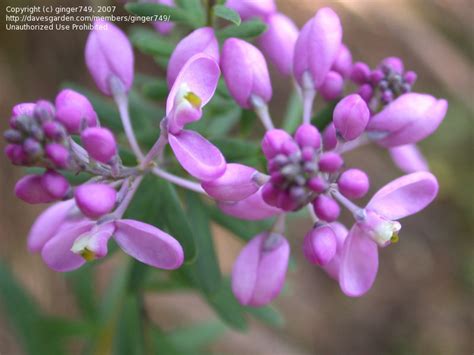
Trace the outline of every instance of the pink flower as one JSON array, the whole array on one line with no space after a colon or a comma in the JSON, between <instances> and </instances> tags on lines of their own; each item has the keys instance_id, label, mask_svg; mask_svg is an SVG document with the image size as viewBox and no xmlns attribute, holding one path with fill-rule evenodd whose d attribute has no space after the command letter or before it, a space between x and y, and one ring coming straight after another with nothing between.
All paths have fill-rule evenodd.
<instances>
[{"instance_id":1,"label":"pink flower","mask_svg":"<svg viewBox=\"0 0 474 355\"><path fill-rule=\"evenodd\" d=\"M232 272L232 289L235 296L241 304L258 307L267 304L278 296L284 284L288 264L290 248L286 239L281 235L275 233L267 232L256 236L243 248L234 264Z\"/></svg>"},{"instance_id":2,"label":"pink flower","mask_svg":"<svg viewBox=\"0 0 474 355\"><path fill-rule=\"evenodd\" d=\"M377 192L369 202L363 211L359 211L355 217L357 221L350 231L345 242L341 258L339 281L342 290L346 295L354 297L360 296L368 291L374 282L378 267L378 246L384 247L397 240L401 225L397 220L418 212L431 203L438 193L438 184L436 179L432 174L425 172L417 172L397 179L386 185Z\"/></svg>"},{"instance_id":3,"label":"pink flower","mask_svg":"<svg viewBox=\"0 0 474 355\"><path fill-rule=\"evenodd\" d=\"M81 135L81 140L83 144L85 149L92 158L98 161L106 164L110 162L113 157L117 155L117 146L115 138L113 134L109 129L100 127L95 127L91 128L88 128L83 131Z\"/></svg>"},{"instance_id":4,"label":"pink flower","mask_svg":"<svg viewBox=\"0 0 474 355\"><path fill-rule=\"evenodd\" d=\"M63 89L57 96L55 101L56 111L56 120L62 123L69 133L74 134L80 133L82 129L89 127L95 127L98 123L98 119L97 115L88 99L80 93L70 89Z\"/></svg>"},{"instance_id":5,"label":"pink flower","mask_svg":"<svg viewBox=\"0 0 474 355\"><path fill-rule=\"evenodd\" d=\"M218 65L214 58L204 54L197 54L188 60L179 73L168 96L166 108L167 117L168 139L177 160L188 173L202 181L209 181L217 178L225 172L226 164L225 159L218 149L202 136L196 132L183 129L186 124L200 119L202 115L202 108L212 97L216 88L220 73Z\"/></svg>"},{"instance_id":6,"label":"pink flower","mask_svg":"<svg viewBox=\"0 0 474 355\"><path fill-rule=\"evenodd\" d=\"M336 129L346 141L354 140L364 132L370 117L370 111L365 101L357 94L353 94L345 97L337 104L334 110L333 115L334 124Z\"/></svg>"},{"instance_id":7,"label":"pink flower","mask_svg":"<svg viewBox=\"0 0 474 355\"><path fill-rule=\"evenodd\" d=\"M115 189L109 185L102 183L87 183L77 187L74 193L75 200L78 207L85 216L94 219L98 218L112 211L116 203L117 198L117 194Z\"/></svg>"},{"instance_id":8,"label":"pink flower","mask_svg":"<svg viewBox=\"0 0 474 355\"><path fill-rule=\"evenodd\" d=\"M152 23L154 27L159 33L163 35L167 35L172 31L174 27L174 23L170 21L155 21ZM148 0L148 2L161 4L173 7L175 6L174 0Z\"/></svg>"},{"instance_id":9,"label":"pink flower","mask_svg":"<svg viewBox=\"0 0 474 355\"><path fill-rule=\"evenodd\" d=\"M409 144L388 149L392 159L396 166L406 173L411 173L419 171L429 171L429 167L427 162L425 158L419 149L415 144Z\"/></svg>"},{"instance_id":10,"label":"pink flower","mask_svg":"<svg viewBox=\"0 0 474 355\"><path fill-rule=\"evenodd\" d=\"M276 11L276 6L273 0L257 0L259 1L251 0L227 0L225 5L239 13L240 16L244 21L253 17L259 17L263 19Z\"/></svg>"}]
</instances>

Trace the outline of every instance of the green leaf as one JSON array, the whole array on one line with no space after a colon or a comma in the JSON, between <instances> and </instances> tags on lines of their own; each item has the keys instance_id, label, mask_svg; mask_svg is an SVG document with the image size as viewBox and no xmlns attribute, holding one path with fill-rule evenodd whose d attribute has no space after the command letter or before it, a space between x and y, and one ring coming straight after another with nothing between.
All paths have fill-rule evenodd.
<instances>
[{"instance_id":1,"label":"green leaf","mask_svg":"<svg viewBox=\"0 0 474 355\"><path fill-rule=\"evenodd\" d=\"M238 26L241 24L241 19L239 14L234 10L223 5L214 5L213 9L215 16L216 16L231 22Z\"/></svg>"},{"instance_id":2,"label":"green leaf","mask_svg":"<svg viewBox=\"0 0 474 355\"><path fill-rule=\"evenodd\" d=\"M301 124L302 120L302 116L303 110L302 102L299 94L297 90L293 90L288 99L286 112L285 113L282 124L282 129L283 129L291 134L291 133L295 132L297 127Z\"/></svg>"},{"instance_id":3,"label":"green leaf","mask_svg":"<svg viewBox=\"0 0 474 355\"><path fill-rule=\"evenodd\" d=\"M311 119L312 124L316 126L321 132L331 123L334 109L337 104L339 100L335 100L330 102Z\"/></svg>"},{"instance_id":4,"label":"green leaf","mask_svg":"<svg viewBox=\"0 0 474 355\"><path fill-rule=\"evenodd\" d=\"M159 211L160 217L166 226L171 235L178 240L183 248L186 262L189 263L193 262L197 256L197 249L193 235L193 230L188 220L188 217L182 206L174 186L164 179L155 179L154 180L155 187L151 189L144 189L143 191L154 199L159 201Z\"/></svg>"},{"instance_id":5,"label":"green leaf","mask_svg":"<svg viewBox=\"0 0 474 355\"><path fill-rule=\"evenodd\" d=\"M69 337L82 337L91 336L95 330L94 325L88 322L77 320L69 319L58 317L43 317L41 320L41 330L44 335L48 337L52 334L56 337L65 340Z\"/></svg>"},{"instance_id":6,"label":"green leaf","mask_svg":"<svg viewBox=\"0 0 474 355\"><path fill-rule=\"evenodd\" d=\"M221 273L215 250L209 223L209 218L204 205L200 199L195 193L186 192L187 212L190 222L193 227L193 232L199 252L196 262L191 266L192 271L195 275L201 289L204 293L209 294L217 291L221 282Z\"/></svg>"},{"instance_id":7,"label":"green leaf","mask_svg":"<svg viewBox=\"0 0 474 355\"><path fill-rule=\"evenodd\" d=\"M262 21L258 20L251 20L240 23L240 25L231 25L216 31L216 36L222 40L232 37L236 37L239 38L248 39L256 37L262 34L266 30L267 26Z\"/></svg>"},{"instance_id":8,"label":"green leaf","mask_svg":"<svg viewBox=\"0 0 474 355\"><path fill-rule=\"evenodd\" d=\"M186 11L188 15L192 17L192 22L195 28L201 27L205 26L206 22L206 13L201 0L176 0L176 5Z\"/></svg>"},{"instance_id":9,"label":"green leaf","mask_svg":"<svg viewBox=\"0 0 474 355\"><path fill-rule=\"evenodd\" d=\"M185 353L193 353L197 349L201 349L208 346L209 344L213 342L226 331L226 327L221 321L214 321L210 322L207 322L195 324L179 329L175 330L165 336L175 345L175 346Z\"/></svg>"},{"instance_id":10,"label":"green leaf","mask_svg":"<svg viewBox=\"0 0 474 355\"><path fill-rule=\"evenodd\" d=\"M133 45L143 53L155 56L156 55L170 56L173 51L175 46L170 43L169 39L165 39L159 36L157 32L152 30L148 28L140 27L131 27L129 38Z\"/></svg>"},{"instance_id":11,"label":"green leaf","mask_svg":"<svg viewBox=\"0 0 474 355\"><path fill-rule=\"evenodd\" d=\"M284 323L284 318L278 310L271 306L265 306L263 307L245 307L246 311L262 321L272 326L279 327L283 327Z\"/></svg>"},{"instance_id":12,"label":"green leaf","mask_svg":"<svg viewBox=\"0 0 474 355\"><path fill-rule=\"evenodd\" d=\"M95 289L91 264L87 264L79 269L66 274L67 279L71 285L75 296L77 305L86 319L95 320L98 315L97 311Z\"/></svg>"},{"instance_id":13,"label":"green leaf","mask_svg":"<svg viewBox=\"0 0 474 355\"><path fill-rule=\"evenodd\" d=\"M41 311L28 292L16 281L14 276L5 264L0 263L0 305L4 314L8 320L8 322L16 333L20 340L19 341L26 353L31 354L45 354L62 353L57 342L53 337L47 342L44 341L41 325L42 317Z\"/></svg>"},{"instance_id":14,"label":"green leaf","mask_svg":"<svg viewBox=\"0 0 474 355\"><path fill-rule=\"evenodd\" d=\"M132 354L137 355L144 354L143 343L143 331L141 323L141 306L136 295L130 294L125 296L123 306L120 311L120 320L117 322L116 333L114 337L113 355L127 355Z\"/></svg>"},{"instance_id":15,"label":"green leaf","mask_svg":"<svg viewBox=\"0 0 474 355\"><path fill-rule=\"evenodd\" d=\"M167 98L169 90L167 84L164 80L154 80L154 81L146 83L142 86L142 90L143 94L149 98L159 101L161 101Z\"/></svg>"},{"instance_id":16,"label":"green leaf","mask_svg":"<svg viewBox=\"0 0 474 355\"><path fill-rule=\"evenodd\" d=\"M129 12L135 15L140 16L156 16L157 18L161 16L170 16L170 21L175 22L181 22L189 24L195 21L186 11L180 8L176 7L172 7L160 4L150 3L129 3L125 5L125 9Z\"/></svg>"},{"instance_id":17,"label":"green leaf","mask_svg":"<svg viewBox=\"0 0 474 355\"><path fill-rule=\"evenodd\" d=\"M220 138L218 139L213 139L212 143L217 146L220 150L225 156L228 162L238 161L244 158L253 157L260 154L260 147L258 143L253 141L243 140L238 139L234 138Z\"/></svg>"},{"instance_id":18,"label":"green leaf","mask_svg":"<svg viewBox=\"0 0 474 355\"><path fill-rule=\"evenodd\" d=\"M230 286L230 282L227 280L224 282L222 282L218 292L211 295L206 296L208 302L214 309L223 321L233 328L239 330L245 330L247 327L247 322L244 315L245 311L243 307L239 304L233 294Z\"/></svg>"}]
</instances>

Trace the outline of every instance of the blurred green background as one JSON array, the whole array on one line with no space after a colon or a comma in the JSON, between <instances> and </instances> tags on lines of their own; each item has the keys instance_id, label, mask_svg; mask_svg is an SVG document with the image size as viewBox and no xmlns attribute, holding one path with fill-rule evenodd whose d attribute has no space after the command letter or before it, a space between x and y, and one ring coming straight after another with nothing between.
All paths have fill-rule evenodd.
<instances>
[{"instance_id":1,"label":"blurred green background","mask_svg":"<svg viewBox=\"0 0 474 355\"><path fill-rule=\"evenodd\" d=\"M363 60L374 66L384 57L393 55L403 57L406 67L419 73L415 91L430 93L449 100L448 115L437 132L420 145L441 185L440 193L435 203L423 212L404 221L400 243L382 251L379 274L373 289L359 300L344 297L337 285L318 269L306 263L300 252L302 239L311 222L305 219L293 219L288 234L298 266L288 274L288 287L275 303L286 318L285 326L278 329L269 328L253 321L247 334L228 330L209 349L217 353L235 354L471 354L474 350L474 265L473 230L474 174L473 170L474 52L474 3L469 0L344 0L338 1L284 0L277 2L279 10L293 18L300 28L321 6L330 5L340 14L344 29L344 41L352 51L354 60ZM0 129L6 129L11 108L15 103L43 98L53 99L63 81L76 82L95 90L84 63L83 52L87 32L7 32L3 23L0 39ZM1 154L0 159L0 256L46 311L54 315L73 317L78 313L65 277L47 269L38 256L27 254L25 238L32 223L42 208L25 204L15 198L12 191L15 182L22 174L21 169L11 166ZM146 311L164 330L215 317L206 304L193 293L170 293L163 295L146 295ZM390 161L387 152L372 146L350 153L347 164L367 170L372 178L372 191L401 174ZM228 273L242 243L230 234L216 226L216 243L222 268ZM21 354L22 350L13 330L0 312L0 354ZM272 70L275 92L271 110L276 120L284 109L282 105L288 95L288 81ZM99 273L93 281L98 293L104 291L105 282L112 271L126 259L121 255L116 255L98 267ZM150 60L139 57L137 67L150 74L163 74ZM69 5L66 1L46 0L34 4ZM15 1L14 5L33 5L31 1ZM81 348L79 339L71 352ZM0 8L4 10L8 2L0 1Z\"/></svg>"}]
</instances>

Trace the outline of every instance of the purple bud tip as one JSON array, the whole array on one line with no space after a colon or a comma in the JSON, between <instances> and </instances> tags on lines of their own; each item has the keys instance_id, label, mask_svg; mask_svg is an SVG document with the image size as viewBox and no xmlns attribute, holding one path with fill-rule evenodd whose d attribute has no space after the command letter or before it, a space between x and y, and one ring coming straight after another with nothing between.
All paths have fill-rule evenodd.
<instances>
[{"instance_id":1,"label":"purple bud tip","mask_svg":"<svg viewBox=\"0 0 474 355\"><path fill-rule=\"evenodd\" d=\"M43 131L47 138L51 139L52 140L59 141L63 140L66 136L66 133L63 125L60 123L56 121L49 121L43 123L42 126Z\"/></svg>"},{"instance_id":2,"label":"purple bud tip","mask_svg":"<svg viewBox=\"0 0 474 355\"><path fill-rule=\"evenodd\" d=\"M53 197L43 188L42 181L42 177L39 175L26 175L17 182L15 186L15 195L22 200L30 204L47 203L54 201L54 197Z\"/></svg>"},{"instance_id":3,"label":"purple bud tip","mask_svg":"<svg viewBox=\"0 0 474 355\"><path fill-rule=\"evenodd\" d=\"M23 148L22 145L16 144L8 144L5 148L5 154L14 165L25 165L28 163L29 159L28 155Z\"/></svg>"},{"instance_id":4,"label":"purple bud tip","mask_svg":"<svg viewBox=\"0 0 474 355\"><path fill-rule=\"evenodd\" d=\"M62 175L53 170L49 170L43 174L41 179L41 183L45 191L50 195L56 199L60 199L64 197L68 191L70 186L66 178Z\"/></svg>"},{"instance_id":5,"label":"purple bud tip","mask_svg":"<svg viewBox=\"0 0 474 355\"><path fill-rule=\"evenodd\" d=\"M4 136L5 140L9 143L15 144L22 143L22 142L24 138L22 132L15 129L9 129L4 132Z\"/></svg>"},{"instance_id":6,"label":"purple bud tip","mask_svg":"<svg viewBox=\"0 0 474 355\"><path fill-rule=\"evenodd\" d=\"M368 65L362 62L358 62L353 65L353 66L350 77L353 82L360 85L367 83L369 79L370 75L370 69Z\"/></svg>"},{"instance_id":7,"label":"purple bud tip","mask_svg":"<svg viewBox=\"0 0 474 355\"><path fill-rule=\"evenodd\" d=\"M77 134L81 132L82 128L87 127L93 127L97 126L98 120L97 115L88 99L83 95L71 89L63 89L57 96L55 101L56 109L56 119L65 126L68 132L72 134Z\"/></svg>"},{"instance_id":8,"label":"purple bud tip","mask_svg":"<svg viewBox=\"0 0 474 355\"><path fill-rule=\"evenodd\" d=\"M324 150L330 150L334 149L337 145L338 141L337 139L336 130L333 122L326 127L326 128L323 132L322 136L323 142L323 146Z\"/></svg>"},{"instance_id":9,"label":"purple bud tip","mask_svg":"<svg viewBox=\"0 0 474 355\"><path fill-rule=\"evenodd\" d=\"M222 50L222 54L220 63L225 82L234 100L242 107L248 109L252 107L251 98L258 97L267 103L272 97L272 88L269 73L265 59L261 52L253 45L243 40L235 38L229 38L224 43Z\"/></svg>"},{"instance_id":10,"label":"purple bud tip","mask_svg":"<svg viewBox=\"0 0 474 355\"><path fill-rule=\"evenodd\" d=\"M331 227L327 225L322 225L324 226L317 227L311 230L305 237L303 245L303 252L307 260L313 264L323 266L329 263L335 257L337 246L337 241L336 236Z\"/></svg>"},{"instance_id":11,"label":"purple bud tip","mask_svg":"<svg viewBox=\"0 0 474 355\"><path fill-rule=\"evenodd\" d=\"M314 210L318 218L327 222L332 222L336 220L339 216L340 212L340 208L336 201L329 197L325 195L319 195L313 202Z\"/></svg>"},{"instance_id":12,"label":"purple bud tip","mask_svg":"<svg viewBox=\"0 0 474 355\"><path fill-rule=\"evenodd\" d=\"M368 103L372 99L373 95L373 89L371 85L369 84L363 84L358 90L358 94Z\"/></svg>"},{"instance_id":13,"label":"purple bud tip","mask_svg":"<svg viewBox=\"0 0 474 355\"><path fill-rule=\"evenodd\" d=\"M333 115L334 124L337 130L345 140L353 140L361 135L364 131L368 123L370 116L370 112L366 103L362 98L362 97L356 94L352 94L347 96L336 105Z\"/></svg>"},{"instance_id":14,"label":"purple bud tip","mask_svg":"<svg viewBox=\"0 0 474 355\"><path fill-rule=\"evenodd\" d=\"M98 127L92 127L84 130L81 135L81 140L86 150L92 158L98 161L106 164L110 162L113 157L117 154L117 147L114 135L109 129Z\"/></svg>"},{"instance_id":15,"label":"purple bud tip","mask_svg":"<svg viewBox=\"0 0 474 355\"><path fill-rule=\"evenodd\" d=\"M396 57L390 57L383 59L379 66L385 73L388 73L389 71L393 71L399 74L403 73L404 69L404 65L402 60L400 58Z\"/></svg>"},{"instance_id":16,"label":"purple bud tip","mask_svg":"<svg viewBox=\"0 0 474 355\"><path fill-rule=\"evenodd\" d=\"M350 50L343 44L341 44L339 51L335 60L332 66L332 70L339 73L343 78L347 78L350 74L352 69L352 56Z\"/></svg>"},{"instance_id":17,"label":"purple bud tip","mask_svg":"<svg viewBox=\"0 0 474 355\"><path fill-rule=\"evenodd\" d=\"M382 70L378 69L375 69L370 75L370 80L372 84L373 85L375 86L379 84L379 83L385 76Z\"/></svg>"},{"instance_id":18,"label":"purple bud tip","mask_svg":"<svg viewBox=\"0 0 474 355\"><path fill-rule=\"evenodd\" d=\"M33 115L39 122L43 122L50 121L54 119L55 111L53 104L48 101L44 100L40 100L36 102Z\"/></svg>"},{"instance_id":19,"label":"purple bud tip","mask_svg":"<svg viewBox=\"0 0 474 355\"><path fill-rule=\"evenodd\" d=\"M89 184L84 184L76 188L74 195L76 203L83 214L88 217L94 219L98 218L110 212L114 208L116 201L116 190L107 184L95 183L91 183Z\"/></svg>"},{"instance_id":20,"label":"purple bud tip","mask_svg":"<svg viewBox=\"0 0 474 355\"><path fill-rule=\"evenodd\" d=\"M98 20L93 23L97 29L90 32L87 41L85 49L85 58L87 67L98 87L104 94L110 96L114 94L111 81L114 80L119 82L120 88L115 88L116 90L129 91L132 85L134 76L134 57L132 47L127 37L123 31L110 22Z\"/></svg>"},{"instance_id":21,"label":"purple bud tip","mask_svg":"<svg viewBox=\"0 0 474 355\"><path fill-rule=\"evenodd\" d=\"M265 135L262 140L262 149L264 154L267 159L271 159L277 155L277 154L282 153L282 149L283 145L286 141L293 141L292 137L285 131L281 129L274 129L267 131Z\"/></svg>"},{"instance_id":22,"label":"purple bud tip","mask_svg":"<svg viewBox=\"0 0 474 355\"><path fill-rule=\"evenodd\" d=\"M415 83L417 78L417 74L413 71L407 71L404 75L404 79L408 84L413 85Z\"/></svg>"},{"instance_id":23,"label":"purple bud tip","mask_svg":"<svg viewBox=\"0 0 474 355\"><path fill-rule=\"evenodd\" d=\"M322 177L318 176L311 178L308 182L307 186L313 191L317 193L321 193L325 191L327 188L327 183Z\"/></svg>"},{"instance_id":24,"label":"purple bud tip","mask_svg":"<svg viewBox=\"0 0 474 355\"><path fill-rule=\"evenodd\" d=\"M334 71L330 71L326 76L324 81L322 85L319 89L319 92L326 101L334 100L341 96L343 92L344 86L344 80L342 76L338 73Z\"/></svg>"},{"instance_id":25,"label":"purple bud tip","mask_svg":"<svg viewBox=\"0 0 474 355\"><path fill-rule=\"evenodd\" d=\"M315 148L319 148L321 144L321 136L317 128L310 124L302 124L297 130L295 134L295 139L298 144L301 148L308 147Z\"/></svg>"},{"instance_id":26,"label":"purple bud tip","mask_svg":"<svg viewBox=\"0 0 474 355\"><path fill-rule=\"evenodd\" d=\"M335 172L341 168L344 162L341 156L341 155L338 154L334 152L325 152L327 153L323 153L320 157L319 164L320 171L332 173Z\"/></svg>"},{"instance_id":27,"label":"purple bud tip","mask_svg":"<svg viewBox=\"0 0 474 355\"><path fill-rule=\"evenodd\" d=\"M54 165L56 167L60 169L68 167L69 161L69 153L68 149L64 146L58 143L51 143L46 146L45 150L46 156Z\"/></svg>"},{"instance_id":28,"label":"purple bud tip","mask_svg":"<svg viewBox=\"0 0 474 355\"><path fill-rule=\"evenodd\" d=\"M342 173L338 180L338 187L341 193L345 196L349 198L360 198L364 196L368 191L370 185L369 183L369 179L366 173L361 170L357 169L349 169Z\"/></svg>"}]
</instances>

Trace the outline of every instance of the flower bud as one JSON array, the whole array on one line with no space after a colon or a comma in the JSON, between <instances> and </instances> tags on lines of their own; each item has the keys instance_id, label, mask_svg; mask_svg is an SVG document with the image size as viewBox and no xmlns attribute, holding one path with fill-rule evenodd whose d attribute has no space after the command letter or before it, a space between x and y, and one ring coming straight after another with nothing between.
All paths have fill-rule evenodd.
<instances>
[{"instance_id":1,"label":"flower bud","mask_svg":"<svg viewBox=\"0 0 474 355\"><path fill-rule=\"evenodd\" d=\"M16 144L8 144L5 148L5 154L14 165L25 165L28 163L29 159L28 155L23 148L22 145Z\"/></svg>"},{"instance_id":2,"label":"flower bud","mask_svg":"<svg viewBox=\"0 0 474 355\"><path fill-rule=\"evenodd\" d=\"M5 139L8 143L17 144L22 143L24 138L22 133L19 131L15 129L8 129L3 134Z\"/></svg>"},{"instance_id":3,"label":"flower bud","mask_svg":"<svg viewBox=\"0 0 474 355\"><path fill-rule=\"evenodd\" d=\"M66 133L63 125L60 123L56 121L47 121L49 122L44 122L42 125L42 129L46 137L53 140L58 141L60 141L66 137Z\"/></svg>"},{"instance_id":4,"label":"flower bud","mask_svg":"<svg viewBox=\"0 0 474 355\"><path fill-rule=\"evenodd\" d=\"M377 140L377 143L385 147L393 147L402 145L415 143L425 138L434 132L441 123L446 114L448 106L447 101L443 99L437 99L430 95L414 93L408 93L399 97L388 105L380 112L372 117L367 127L367 131Z\"/></svg>"},{"instance_id":5,"label":"flower bud","mask_svg":"<svg viewBox=\"0 0 474 355\"><path fill-rule=\"evenodd\" d=\"M232 290L238 301L243 305L255 306L256 307L265 305L272 301L280 292L284 284L288 264L290 247L286 239L280 234L270 233L263 233L255 237L243 248L234 264L232 272Z\"/></svg>"},{"instance_id":6,"label":"flower bud","mask_svg":"<svg viewBox=\"0 0 474 355\"><path fill-rule=\"evenodd\" d=\"M219 47L214 31L211 27L203 27L197 29L184 38L179 42L171 55L167 69L167 82L170 89L172 87L179 73L187 61L196 54L201 53L205 54L219 62Z\"/></svg>"},{"instance_id":7,"label":"flower bud","mask_svg":"<svg viewBox=\"0 0 474 355\"><path fill-rule=\"evenodd\" d=\"M364 132L370 117L370 111L365 101L358 94L353 94L347 96L340 101L336 106L333 113L333 120L336 129L344 139L348 141L353 140L358 137Z\"/></svg>"},{"instance_id":8,"label":"flower bud","mask_svg":"<svg viewBox=\"0 0 474 355\"><path fill-rule=\"evenodd\" d=\"M85 49L85 58L87 67L99 89L106 95L112 96L115 90L129 91L132 85L134 76L134 57L132 47L127 37L123 31L110 22L101 20L95 20L94 25L97 29L91 31L88 37ZM112 85L118 85L111 81L119 81L121 87L112 89Z\"/></svg>"},{"instance_id":9,"label":"flower bud","mask_svg":"<svg viewBox=\"0 0 474 355\"><path fill-rule=\"evenodd\" d=\"M40 142L33 138L27 138L23 143L23 148L26 153L28 156L29 160L34 160L38 158L43 154L43 150L41 145Z\"/></svg>"},{"instance_id":10,"label":"flower bud","mask_svg":"<svg viewBox=\"0 0 474 355\"><path fill-rule=\"evenodd\" d=\"M389 69L399 74L402 74L404 70L404 66L403 62L400 58L396 57L388 57L384 59L383 59L381 63L379 64L379 68L386 71Z\"/></svg>"},{"instance_id":11,"label":"flower bud","mask_svg":"<svg viewBox=\"0 0 474 355\"><path fill-rule=\"evenodd\" d=\"M358 90L358 94L363 98L366 103L370 102L373 96L373 89L371 85L369 84L364 84L360 86Z\"/></svg>"},{"instance_id":12,"label":"flower bud","mask_svg":"<svg viewBox=\"0 0 474 355\"><path fill-rule=\"evenodd\" d=\"M35 103L22 103L15 105L12 109L12 115L10 119L9 124L11 128L18 128L15 123L17 118L17 117L26 115L27 116L33 116L34 111Z\"/></svg>"},{"instance_id":13,"label":"flower bud","mask_svg":"<svg viewBox=\"0 0 474 355\"><path fill-rule=\"evenodd\" d=\"M53 105L48 101L44 100L40 100L38 101L37 101L34 107L34 112L33 114L36 119L40 122L44 122L53 120L54 118L55 113L55 109Z\"/></svg>"},{"instance_id":14,"label":"flower bud","mask_svg":"<svg viewBox=\"0 0 474 355\"><path fill-rule=\"evenodd\" d=\"M281 129L273 129L266 132L262 140L261 146L264 154L267 159L271 159L283 151L283 147L284 143L288 141L292 141L293 139L287 132Z\"/></svg>"},{"instance_id":15,"label":"flower bud","mask_svg":"<svg viewBox=\"0 0 474 355\"><path fill-rule=\"evenodd\" d=\"M116 201L116 190L107 184L97 183L87 183L89 184L84 184L76 188L74 195L76 203L83 214L88 217L94 219L98 218L110 212L114 208Z\"/></svg>"},{"instance_id":16,"label":"flower bud","mask_svg":"<svg viewBox=\"0 0 474 355\"><path fill-rule=\"evenodd\" d=\"M216 200L223 201L239 201L244 199L256 192L260 186L253 180L253 177L257 171L253 168L239 164L227 164L226 170L224 174L218 178L214 180L203 182L202 186L207 193Z\"/></svg>"},{"instance_id":17,"label":"flower bud","mask_svg":"<svg viewBox=\"0 0 474 355\"><path fill-rule=\"evenodd\" d=\"M303 249L304 255L308 261L316 265L324 266L330 262L335 257L337 246L337 242L335 234L331 227L328 225L324 225L312 229L304 238Z\"/></svg>"},{"instance_id":18,"label":"flower bud","mask_svg":"<svg viewBox=\"0 0 474 355\"><path fill-rule=\"evenodd\" d=\"M369 186L369 179L366 173L361 170L357 169L349 169L342 173L338 180L338 187L340 192L345 196L349 198L360 198L364 196L368 192Z\"/></svg>"},{"instance_id":19,"label":"flower bud","mask_svg":"<svg viewBox=\"0 0 474 355\"><path fill-rule=\"evenodd\" d=\"M79 134L84 127L93 127L97 126L98 120L97 115L88 99L83 95L71 89L63 89L57 96L55 101L56 109L56 119L65 126L68 132L72 134Z\"/></svg>"},{"instance_id":20,"label":"flower bud","mask_svg":"<svg viewBox=\"0 0 474 355\"><path fill-rule=\"evenodd\" d=\"M323 192L327 189L328 185L326 181L320 176L317 176L313 177L308 181L307 186L313 191L318 193L322 193Z\"/></svg>"},{"instance_id":21,"label":"flower bud","mask_svg":"<svg viewBox=\"0 0 474 355\"><path fill-rule=\"evenodd\" d=\"M320 171L332 173L335 172L341 168L344 162L341 156L341 155L338 154L334 152L325 152L327 153L323 153L320 157L319 164Z\"/></svg>"},{"instance_id":22,"label":"flower bud","mask_svg":"<svg viewBox=\"0 0 474 355\"><path fill-rule=\"evenodd\" d=\"M317 217L327 222L332 222L336 220L339 216L340 212L340 208L336 201L329 197L325 195L319 195L313 202L313 207Z\"/></svg>"},{"instance_id":23,"label":"flower bud","mask_svg":"<svg viewBox=\"0 0 474 355\"><path fill-rule=\"evenodd\" d=\"M343 44L341 44L335 60L333 64L331 69L334 71L339 73L343 78L347 78L350 74L352 69L352 56L350 50Z\"/></svg>"},{"instance_id":24,"label":"flower bud","mask_svg":"<svg viewBox=\"0 0 474 355\"><path fill-rule=\"evenodd\" d=\"M159 21L153 21L152 24L155 29L162 35L167 35L172 31L174 27L174 23L171 21L163 21L157 20ZM146 2L156 3L172 7L176 6L175 5L174 0L149 0Z\"/></svg>"},{"instance_id":25,"label":"flower bud","mask_svg":"<svg viewBox=\"0 0 474 355\"><path fill-rule=\"evenodd\" d=\"M47 203L54 201L54 197L51 196L44 188L42 184L42 177L39 175L26 175L17 182L15 186L15 195L22 200L30 204Z\"/></svg>"},{"instance_id":26,"label":"flower bud","mask_svg":"<svg viewBox=\"0 0 474 355\"><path fill-rule=\"evenodd\" d=\"M327 101L335 100L341 96L343 92L344 86L344 80L342 76L338 73L334 71L330 71L326 76L322 85L319 89L319 92L323 98Z\"/></svg>"},{"instance_id":27,"label":"flower bud","mask_svg":"<svg viewBox=\"0 0 474 355\"><path fill-rule=\"evenodd\" d=\"M367 83L369 80L371 71L368 65L362 62L356 62L353 66L351 72L350 77L353 82L360 85Z\"/></svg>"},{"instance_id":28,"label":"flower bud","mask_svg":"<svg viewBox=\"0 0 474 355\"><path fill-rule=\"evenodd\" d=\"M252 107L251 98L254 96L260 98L264 102L268 102L272 96L272 88L269 73L265 59L261 52L253 45L243 40L235 38L230 38L225 41L222 49L221 66L226 84L233 98L241 107L249 109Z\"/></svg>"},{"instance_id":29,"label":"flower bud","mask_svg":"<svg viewBox=\"0 0 474 355\"><path fill-rule=\"evenodd\" d=\"M279 72L284 75L289 75L292 71L294 47L299 33L298 29L292 20L283 14L279 13L273 13L266 20L268 28L257 40L258 45L269 61L273 63Z\"/></svg>"},{"instance_id":30,"label":"flower bud","mask_svg":"<svg viewBox=\"0 0 474 355\"><path fill-rule=\"evenodd\" d=\"M251 0L226 0L225 6L230 8L238 12L243 21L251 18L256 17L263 19L276 11L276 6L273 0L257 0L259 1Z\"/></svg>"},{"instance_id":31,"label":"flower bud","mask_svg":"<svg viewBox=\"0 0 474 355\"><path fill-rule=\"evenodd\" d=\"M311 147L316 149L320 147L321 143L321 136L317 128L310 124L301 124L295 134L295 139L298 144L301 148L307 147Z\"/></svg>"},{"instance_id":32,"label":"flower bud","mask_svg":"<svg viewBox=\"0 0 474 355\"><path fill-rule=\"evenodd\" d=\"M326 7L319 10L312 19L305 24L298 37L295 46L293 69L294 75L299 84L303 87L303 74L308 71L311 75L312 83L316 89L322 85L327 74L330 70L336 58L341 45L342 33L342 28L338 15L331 9Z\"/></svg>"},{"instance_id":33,"label":"flower bud","mask_svg":"<svg viewBox=\"0 0 474 355\"><path fill-rule=\"evenodd\" d=\"M117 147L114 135L109 129L98 127L94 127L92 128L88 128L83 131L81 135L81 140L85 149L92 158L98 161L106 164L110 162L113 157L117 154Z\"/></svg>"},{"instance_id":34,"label":"flower bud","mask_svg":"<svg viewBox=\"0 0 474 355\"><path fill-rule=\"evenodd\" d=\"M62 145L58 143L51 143L47 144L45 150L46 156L58 169L65 168L69 165L69 152L67 148Z\"/></svg>"},{"instance_id":35,"label":"flower bud","mask_svg":"<svg viewBox=\"0 0 474 355\"><path fill-rule=\"evenodd\" d=\"M323 147L325 151L334 149L337 145L338 141L336 133L336 130L333 122L331 122L326 128L323 132L322 136L323 142Z\"/></svg>"},{"instance_id":36,"label":"flower bud","mask_svg":"<svg viewBox=\"0 0 474 355\"><path fill-rule=\"evenodd\" d=\"M64 197L68 191L70 186L68 180L62 175L53 170L49 170L41 176L41 183L45 191L55 199L60 199Z\"/></svg>"},{"instance_id":37,"label":"flower bud","mask_svg":"<svg viewBox=\"0 0 474 355\"><path fill-rule=\"evenodd\" d=\"M413 71L407 71L404 75L404 79L409 85L413 85L416 81L417 77L417 74Z\"/></svg>"}]
</instances>

